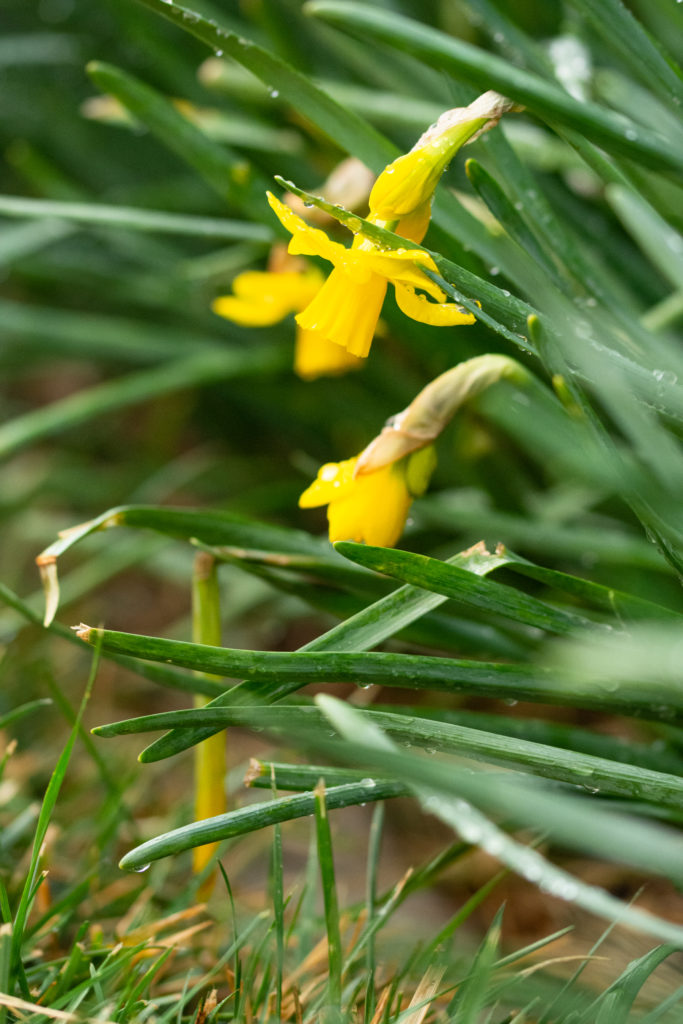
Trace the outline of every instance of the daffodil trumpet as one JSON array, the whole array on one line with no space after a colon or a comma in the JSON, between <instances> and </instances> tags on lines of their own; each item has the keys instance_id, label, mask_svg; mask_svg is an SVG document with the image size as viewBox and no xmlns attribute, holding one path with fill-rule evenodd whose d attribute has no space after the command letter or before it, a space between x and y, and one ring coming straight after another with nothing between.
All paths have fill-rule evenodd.
<instances>
[{"instance_id":1,"label":"daffodil trumpet","mask_svg":"<svg viewBox=\"0 0 683 1024\"><path fill-rule=\"evenodd\" d=\"M351 540L372 545L392 547L396 544L403 531L412 501L425 491L436 464L436 457L433 447L429 447L408 457L382 467L376 472L360 475L356 473L358 457L322 466L315 481L304 491L299 500L300 508L310 508L327 505L330 541Z\"/></svg>"}]
</instances>

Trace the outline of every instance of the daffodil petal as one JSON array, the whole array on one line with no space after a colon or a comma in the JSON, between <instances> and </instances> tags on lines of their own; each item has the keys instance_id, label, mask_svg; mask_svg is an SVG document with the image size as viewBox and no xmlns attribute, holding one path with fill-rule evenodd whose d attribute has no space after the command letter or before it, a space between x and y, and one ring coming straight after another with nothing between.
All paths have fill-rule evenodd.
<instances>
[{"instance_id":1,"label":"daffodil petal","mask_svg":"<svg viewBox=\"0 0 683 1024\"><path fill-rule=\"evenodd\" d=\"M386 291L387 283L386 279L373 274L366 283L360 284L351 281L341 268L335 268L309 305L296 318L298 325L304 329L318 332L329 341L341 346L353 355L364 358L368 355Z\"/></svg>"},{"instance_id":2,"label":"daffodil petal","mask_svg":"<svg viewBox=\"0 0 683 1024\"><path fill-rule=\"evenodd\" d=\"M375 473L356 478L353 490L345 493L340 499L330 502L328 509L329 537L332 542L345 539L380 546L392 546L396 544L403 530L412 500L407 488L402 467L390 465Z\"/></svg>"},{"instance_id":3,"label":"daffodil petal","mask_svg":"<svg viewBox=\"0 0 683 1024\"><path fill-rule=\"evenodd\" d=\"M475 323L475 315L462 310L456 304L430 301L425 295L417 294L413 287L399 282L394 282L397 304L403 313L412 319L424 324L434 326L451 326Z\"/></svg>"},{"instance_id":4,"label":"daffodil petal","mask_svg":"<svg viewBox=\"0 0 683 1024\"><path fill-rule=\"evenodd\" d=\"M360 368L363 364L363 360L353 355L340 345L330 341L318 331L305 330L297 325L294 367L295 373L304 380L312 380L322 376L334 376Z\"/></svg>"},{"instance_id":5,"label":"daffodil petal","mask_svg":"<svg viewBox=\"0 0 683 1024\"><path fill-rule=\"evenodd\" d=\"M337 463L326 463L320 469L316 479L301 495L299 499L299 508L311 508L320 506L339 499L353 489L353 475L357 459L356 457Z\"/></svg>"},{"instance_id":6,"label":"daffodil petal","mask_svg":"<svg viewBox=\"0 0 683 1024\"><path fill-rule=\"evenodd\" d=\"M303 272L276 273L265 271L247 271L237 276L233 282L233 295L218 297L212 304L213 311L219 315L243 326L268 326L278 322L290 313L300 310L308 304L322 285L324 278L315 267Z\"/></svg>"},{"instance_id":7,"label":"daffodil petal","mask_svg":"<svg viewBox=\"0 0 683 1024\"><path fill-rule=\"evenodd\" d=\"M344 246L329 239L325 232L320 229L311 227L271 193L267 192L268 202L282 224L292 235L288 249L291 254L308 255L315 255L334 263L338 260L343 260L347 251Z\"/></svg>"}]
</instances>

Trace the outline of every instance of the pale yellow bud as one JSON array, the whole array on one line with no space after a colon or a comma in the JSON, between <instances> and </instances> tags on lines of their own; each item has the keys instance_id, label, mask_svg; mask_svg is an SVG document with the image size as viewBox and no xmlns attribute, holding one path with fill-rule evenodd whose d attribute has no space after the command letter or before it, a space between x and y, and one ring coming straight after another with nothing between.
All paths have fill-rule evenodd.
<instances>
[{"instance_id":1,"label":"pale yellow bud","mask_svg":"<svg viewBox=\"0 0 683 1024\"><path fill-rule=\"evenodd\" d=\"M398 158L386 167L375 183L369 201L371 216L389 222L409 213L423 204L430 202L435 188L445 168L460 147L496 125L502 114L514 108L514 104L497 93L489 90L466 107L454 108L446 112L424 133L410 152Z\"/></svg>"}]
</instances>

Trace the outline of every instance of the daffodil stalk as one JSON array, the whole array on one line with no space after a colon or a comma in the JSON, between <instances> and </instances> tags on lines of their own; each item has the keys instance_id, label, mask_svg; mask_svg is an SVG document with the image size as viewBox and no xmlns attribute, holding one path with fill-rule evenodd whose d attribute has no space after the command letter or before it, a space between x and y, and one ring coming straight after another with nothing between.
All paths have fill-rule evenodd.
<instances>
[{"instance_id":1,"label":"daffodil stalk","mask_svg":"<svg viewBox=\"0 0 683 1024\"><path fill-rule=\"evenodd\" d=\"M227 806L225 791L226 757L225 734L221 732L210 737L195 747L195 820L201 820L226 812ZM192 584L192 633L194 642L214 646L221 646L221 629L219 589L215 561L210 553L199 551L195 557ZM193 849L193 871L196 875L202 872L215 852L218 844L207 844ZM201 897L207 897L213 885L214 877L212 872L201 885ZM195 699L195 707L202 707L207 701L198 695Z\"/></svg>"},{"instance_id":2,"label":"daffodil stalk","mask_svg":"<svg viewBox=\"0 0 683 1024\"><path fill-rule=\"evenodd\" d=\"M402 533L412 501L426 490L436 465L434 443L462 405L505 377L522 385L530 377L524 367L508 357L491 354L473 358L440 375L422 390L406 409L391 418L381 432L359 455L338 463L328 463L322 466L315 481L304 491L299 500L300 507L308 508L327 505L330 541L351 540L381 546L393 547Z\"/></svg>"}]
</instances>

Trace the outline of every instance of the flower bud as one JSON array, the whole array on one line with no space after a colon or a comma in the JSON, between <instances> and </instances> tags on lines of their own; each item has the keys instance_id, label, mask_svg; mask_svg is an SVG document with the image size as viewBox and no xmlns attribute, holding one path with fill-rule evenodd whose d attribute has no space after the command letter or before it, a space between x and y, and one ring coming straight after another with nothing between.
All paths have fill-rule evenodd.
<instances>
[{"instance_id":1,"label":"flower bud","mask_svg":"<svg viewBox=\"0 0 683 1024\"><path fill-rule=\"evenodd\" d=\"M371 217L391 221L410 213L422 204L431 202L434 190L445 168L460 146L495 126L504 112L514 109L514 104L497 93L489 90L466 107L454 108L446 112L424 133L410 152L398 158L386 167L375 183L369 201Z\"/></svg>"}]
</instances>

